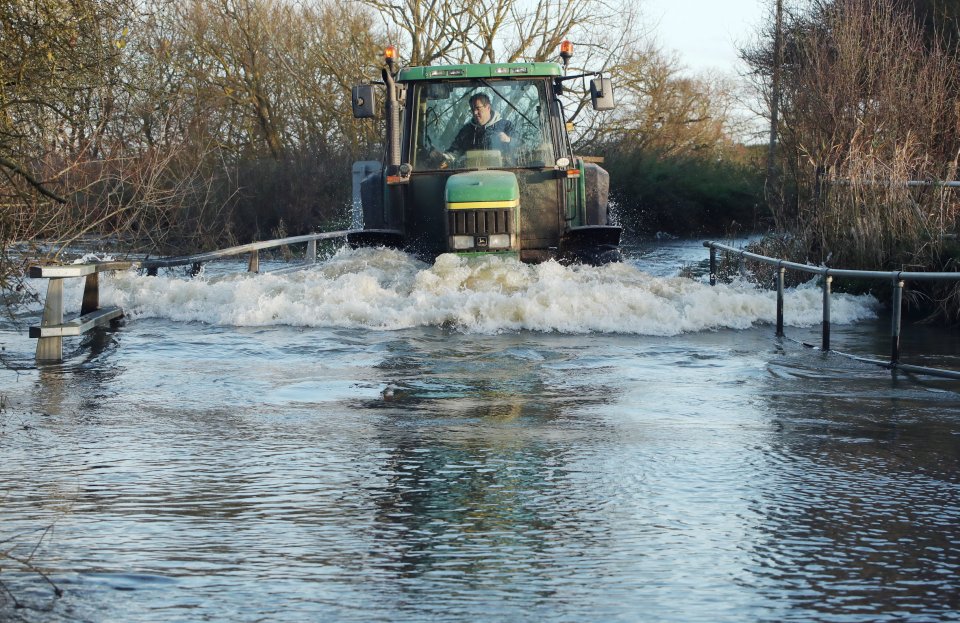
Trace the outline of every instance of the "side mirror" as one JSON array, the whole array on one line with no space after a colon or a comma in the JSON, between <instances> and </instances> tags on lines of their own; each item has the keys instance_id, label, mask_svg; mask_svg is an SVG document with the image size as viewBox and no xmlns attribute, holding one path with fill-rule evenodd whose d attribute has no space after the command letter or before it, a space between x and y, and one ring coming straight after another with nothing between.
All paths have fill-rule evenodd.
<instances>
[{"instance_id":1,"label":"side mirror","mask_svg":"<svg viewBox=\"0 0 960 623\"><path fill-rule=\"evenodd\" d=\"M615 106L612 84L611 80L607 78L597 78L590 81L590 90L592 103L594 110L601 111L613 110Z\"/></svg>"},{"instance_id":2,"label":"side mirror","mask_svg":"<svg viewBox=\"0 0 960 623\"><path fill-rule=\"evenodd\" d=\"M374 85L370 84L358 85L352 88L352 110L354 118L371 118L375 116L375 90Z\"/></svg>"}]
</instances>

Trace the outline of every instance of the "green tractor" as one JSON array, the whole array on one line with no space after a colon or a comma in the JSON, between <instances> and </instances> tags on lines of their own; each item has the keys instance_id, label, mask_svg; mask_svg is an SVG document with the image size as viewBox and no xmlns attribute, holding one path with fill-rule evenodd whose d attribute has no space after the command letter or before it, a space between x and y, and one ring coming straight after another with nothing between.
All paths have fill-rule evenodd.
<instances>
[{"instance_id":1,"label":"green tractor","mask_svg":"<svg viewBox=\"0 0 960 623\"><path fill-rule=\"evenodd\" d=\"M620 227L610 224L608 205L609 175L599 166L573 154L560 98L568 80L597 76L589 82L593 108L607 111L614 107L611 81L598 74L565 75L572 48L566 41L560 50L564 63L475 64L398 68L395 49L388 47L382 73L385 90L386 135L384 160L353 163L354 227L348 241L354 246L387 245L405 249L427 260L445 252L469 255L510 255L526 262L557 261L599 264L620 260ZM353 87L353 116L360 118L375 117L377 88L372 83Z\"/></svg>"}]
</instances>

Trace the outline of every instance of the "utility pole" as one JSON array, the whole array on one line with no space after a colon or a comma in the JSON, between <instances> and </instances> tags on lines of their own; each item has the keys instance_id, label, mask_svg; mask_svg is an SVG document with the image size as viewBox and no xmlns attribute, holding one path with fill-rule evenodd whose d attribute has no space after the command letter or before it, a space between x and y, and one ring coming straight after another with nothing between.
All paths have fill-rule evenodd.
<instances>
[{"instance_id":1,"label":"utility pole","mask_svg":"<svg viewBox=\"0 0 960 623\"><path fill-rule=\"evenodd\" d=\"M774 47L770 110L771 114L766 187L768 204L773 202L773 193L778 192L776 161L776 148L778 133L778 126L779 106L781 94L781 75L783 60L783 34L782 30L783 12L783 0L776 0L775 16ZM776 218L778 211L773 209ZM776 208L772 204L770 208Z\"/></svg>"}]
</instances>

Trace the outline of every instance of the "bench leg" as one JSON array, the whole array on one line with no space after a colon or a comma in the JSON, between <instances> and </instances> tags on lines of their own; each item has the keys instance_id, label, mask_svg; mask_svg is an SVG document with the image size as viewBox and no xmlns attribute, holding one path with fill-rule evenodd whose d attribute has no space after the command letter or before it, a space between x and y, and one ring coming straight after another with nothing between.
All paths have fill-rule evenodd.
<instances>
[{"instance_id":1,"label":"bench leg","mask_svg":"<svg viewBox=\"0 0 960 623\"><path fill-rule=\"evenodd\" d=\"M41 323L41 327L63 324L63 278L50 278ZM62 361L62 337L42 337L38 339L35 359L39 362Z\"/></svg>"},{"instance_id":2,"label":"bench leg","mask_svg":"<svg viewBox=\"0 0 960 623\"><path fill-rule=\"evenodd\" d=\"M86 276L81 311L81 315L93 312L99 310L99 289L98 285L99 281L98 277L99 273L93 273Z\"/></svg>"}]
</instances>

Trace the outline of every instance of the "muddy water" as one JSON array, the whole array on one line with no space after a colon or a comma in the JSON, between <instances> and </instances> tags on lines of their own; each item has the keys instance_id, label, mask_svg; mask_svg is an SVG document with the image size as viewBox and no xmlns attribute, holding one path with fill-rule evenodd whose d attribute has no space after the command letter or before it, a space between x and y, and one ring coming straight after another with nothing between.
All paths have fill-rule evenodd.
<instances>
[{"instance_id":1,"label":"muddy water","mask_svg":"<svg viewBox=\"0 0 960 623\"><path fill-rule=\"evenodd\" d=\"M103 297L126 308L127 320L107 334L67 342L65 363L38 369L31 364L31 342L7 323L0 334L9 370L0 371L0 540L11 557L0 567L0 619L39 621L391 621L395 620L528 621L936 621L957 620L960 568L960 387L957 383L900 375L772 337L773 297L744 283L713 288L703 284L700 243L676 242L638 249L628 264L596 269L462 261L446 256L432 267L387 251L343 252L311 270L280 276L245 276L215 266L193 281L174 273L156 279L132 274L106 280ZM835 296L833 342L838 349L883 358L889 343L883 309L870 297ZM905 356L960 369L956 334L909 326L904 333ZM817 342L820 294L812 285L788 291L787 334L795 340ZM58 598L40 570L63 592Z\"/></svg>"}]
</instances>

